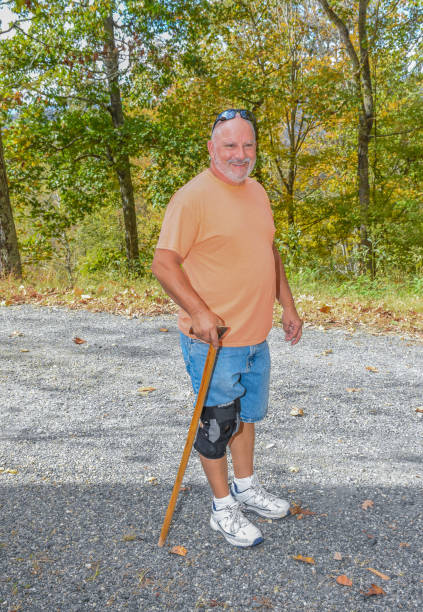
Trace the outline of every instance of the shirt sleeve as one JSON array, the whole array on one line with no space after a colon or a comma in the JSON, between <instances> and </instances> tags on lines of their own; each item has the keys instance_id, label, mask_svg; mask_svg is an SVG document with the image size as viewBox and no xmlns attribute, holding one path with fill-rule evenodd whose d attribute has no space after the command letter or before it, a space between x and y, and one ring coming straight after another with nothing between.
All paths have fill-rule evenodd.
<instances>
[{"instance_id":1,"label":"shirt sleeve","mask_svg":"<svg viewBox=\"0 0 423 612\"><path fill-rule=\"evenodd\" d=\"M189 199L185 199L181 193L177 192L172 198L167 207L159 238L157 248L162 249L167 249L175 251L185 260L191 248L197 240L199 231L199 214L198 205Z\"/></svg>"}]
</instances>

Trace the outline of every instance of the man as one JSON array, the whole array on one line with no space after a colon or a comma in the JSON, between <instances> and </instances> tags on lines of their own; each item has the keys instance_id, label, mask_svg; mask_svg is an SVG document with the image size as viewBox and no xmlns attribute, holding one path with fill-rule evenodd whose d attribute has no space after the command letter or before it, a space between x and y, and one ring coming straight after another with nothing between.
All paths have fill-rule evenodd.
<instances>
[{"instance_id":1,"label":"man","mask_svg":"<svg viewBox=\"0 0 423 612\"><path fill-rule=\"evenodd\" d=\"M252 546L264 541L260 530L244 516L242 510L250 510L267 518L281 518L289 514L289 503L266 492L254 474L255 423L263 419L267 411L270 368L269 352L266 339L272 325L273 304L276 296L284 308L282 320L286 339L295 345L301 338L302 322L297 313L279 254L273 242L275 228L268 198L263 188L249 176L256 161L256 132L254 116L248 110L229 109L219 114L214 124L208 146L211 165L180 189L173 197L167 208L152 267L153 272L166 291L181 308L178 324L181 332L181 345L185 363L196 394L198 392L209 343L219 347L217 327L225 325L231 328L222 339L194 447L200 452L200 459L214 496L210 524L213 529L221 532L229 543L242 547ZM228 444L231 452L234 474L234 480L229 490L226 450Z\"/></svg>"}]
</instances>

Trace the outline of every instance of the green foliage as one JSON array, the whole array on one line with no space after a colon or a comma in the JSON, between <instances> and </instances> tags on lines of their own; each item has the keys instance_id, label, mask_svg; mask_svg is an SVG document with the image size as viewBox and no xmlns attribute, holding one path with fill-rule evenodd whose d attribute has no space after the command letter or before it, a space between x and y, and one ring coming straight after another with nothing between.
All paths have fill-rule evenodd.
<instances>
[{"instance_id":1,"label":"green foliage","mask_svg":"<svg viewBox=\"0 0 423 612\"><path fill-rule=\"evenodd\" d=\"M255 175L268 191L274 213L277 244L292 275L303 269L319 278L351 283L360 281L360 210L357 189L357 98L352 72L335 31L314 1L174 0L70 2L63 0L12 3L17 16L12 35L0 37L0 109L11 194L23 258L27 265L51 261L70 278L104 274L116 279L125 272L125 243L116 170L123 155L129 155L136 200L142 274L148 276L164 208L174 192L208 164L206 144L215 115L225 107L248 107L256 113L259 127L259 153ZM406 7L394 0L370 0L368 12L369 49L375 107L375 122L370 148L371 203L368 224L373 270L381 278L409 277L412 291L420 292L423 269L423 177L422 36L423 1L413 0ZM119 39L119 86L126 120L120 129L113 127L110 114L110 93L104 68L105 20L112 8ZM349 26L356 37L357 3L332 2Z\"/></svg>"}]
</instances>

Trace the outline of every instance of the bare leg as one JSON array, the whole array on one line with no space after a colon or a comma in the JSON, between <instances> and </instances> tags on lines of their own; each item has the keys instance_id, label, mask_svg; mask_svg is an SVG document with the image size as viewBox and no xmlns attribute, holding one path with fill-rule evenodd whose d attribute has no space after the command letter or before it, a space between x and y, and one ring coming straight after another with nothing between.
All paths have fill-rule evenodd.
<instances>
[{"instance_id":1,"label":"bare leg","mask_svg":"<svg viewBox=\"0 0 423 612\"><path fill-rule=\"evenodd\" d=\"M219 459L208 459L200 454L200 460L205 473L213 493L216 498L222 498L229 495L228 478L228 468L226 455Z\"/></svg>"},{"instance_id":2,"label":"bare leg","mask_svg":"<svg viewBox=\"0 0 423 612\"><path fill-rule=\"evenodd\" d=\"M237 478L244 478L252 475L254 471L253 457L254 455L255 430L254 423L247 423L241 422L239 430L236 435L231 438L229 445L231 451L234 473ZM200 454L200 460L205 473L213 493L216 498L221 498L229 495L228 478L228 468L226 455L219 459L208 459Z\"/></svg>"},{"instance_id":3,"label":"bare leg","mask_svg":"<svg viewBox=\"0 0 423 612\"><path fill-rule=\"evenodd\" d=\"M241 422L239 430L235 436L234 435L229 443L231 453L233 466L235 477L240 478L250 477L254 471L254 453L255 431L255 427L254 423L247 423Z\"/></svg>"}]
</instances>

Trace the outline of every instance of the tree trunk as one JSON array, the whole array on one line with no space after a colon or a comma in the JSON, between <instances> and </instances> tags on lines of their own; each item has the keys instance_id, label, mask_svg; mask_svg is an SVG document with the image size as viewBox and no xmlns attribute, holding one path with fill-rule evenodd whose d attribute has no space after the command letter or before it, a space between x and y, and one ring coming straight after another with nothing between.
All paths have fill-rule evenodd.
<instances>
[{"instance_id":1,"label":"tree trunk","mask_svg":"<svg viewBox=\"0 0 423 612\"><path fill-rule=\"evenodd\" d=\"M123 150L123 144L121 140L115 162L115 166L120 188L125 230L126 253L129 266L135 271L139 271L140 266L139 259L138 237L133 186L131 175L129 155ZM111 13L104 21L104 25L106 36L104 62L110 94L110 112L114 128L118 131L119 135L124 123L124 118L118 77L119 71L118 50L115 44L115 40L113 18Z\"/></svg>"},{"instance_id":2,"label":"tree trunk","mask_svg":"<svg viewBox=\"0 0 423 612\"><path fill-rule=\"evenodd\" d=\"M370 132L368 127L368 123L363 113L359 118L358 145L358 174L359 192L360 214L360 244L363 250L362 259L362 269L368 272L373 276L374 269L372 263L372 245L368 235L370 194L369 171L369 148Z\"/></svg>"},{"instance_id":3,"label":"tree trunk","mask_svg":"<svg viewBox=\"0 0 423 612\"><path fill-rule=\"evenodd\" d=\"M374 114L374 104L370 68L367 29L367 11L369 0L359 0L358 33L359 54L356 50L352 42L348 28L344 22L329 5L327 0L318 0L325 13L338 30L341 39L352 64L357 91L360 101L358 133L358 162L357 169L360 215L360 244L362 251L361 267L363 271L368 271L373 277L375 272L373 261L372 245L368 235L370 196L369 171L369 144Z\"/></svg>"},{"instance_id":4,"label":"tree trunk","mask_svg":"<svg viewBox=\"0 0 423 612\"><path fill-rule=\"evenodd\" d=\"M20 278L22 275L21 261L19 252L16 232L10 200L3 151L1 124L0 127L0 277L12 274Z\"/></svg>"}]
</instances>

